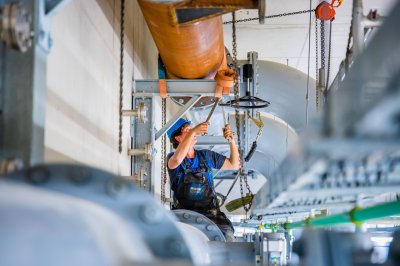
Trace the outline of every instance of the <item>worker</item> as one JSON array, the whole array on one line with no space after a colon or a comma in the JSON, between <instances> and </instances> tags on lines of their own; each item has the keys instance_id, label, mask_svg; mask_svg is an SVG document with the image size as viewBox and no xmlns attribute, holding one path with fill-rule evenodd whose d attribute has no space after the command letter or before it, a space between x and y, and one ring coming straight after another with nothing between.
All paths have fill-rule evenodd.
<instances>
[{"instance_id":1,"label":"worker","mask_svg":"<svg viewBox=\"0 0 400 266\"><path fill-rule=\"evenodd\" d=\"M208 134L209 123L205 122L201 123L194 127L191 127L191 121L180 118L168 131L167 133L175 151L169 154L167 158L167 166L170 179L171 188L175 194L173 196L174 200L173 209L186 209L198 212L204 215L213 221L221 230L228 241L234 241L234 229L231 223L224 213L220 211L217 200L213 182L213 173L212 169L233 170L239 169L239 154L229 124L224 129L224 137L230 140L230 158L210 150L197 150L193 148L197 141L197 135Z\"/></svg>"}]
</instances>

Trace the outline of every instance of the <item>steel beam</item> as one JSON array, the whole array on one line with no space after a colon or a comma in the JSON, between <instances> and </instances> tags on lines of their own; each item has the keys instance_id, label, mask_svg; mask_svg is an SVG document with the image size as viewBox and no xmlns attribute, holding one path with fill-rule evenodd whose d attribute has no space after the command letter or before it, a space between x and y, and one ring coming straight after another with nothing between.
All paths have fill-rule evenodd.
<instances>
[{"instance_id":1,"label":"steel beam","mask_svg":"<svg viewBox=\"0 0 400 266\"><path fill-rule=\"evenodd\" d=\"M284 204L289 202L295 202L305 198L314 199L310 201L316 201L329 198L335 196L345 197L352 196L356 197L361 194L372 195L380 195L384 193L393 192L400 192L400 182L396 184L386 185L383 184L379 185L371 185L368 187L363 186L355 187L354 186L350 187L323 188L312 189L308 189L293 191L284 192L275 200L273 204L270 204L269 208L279 208Z\"/></svg>"},{"instance_id":2,"label":"steel beam","mask_svg":"<svg viewBox=\"0 0 400 266\"><path fill-rule=\"evenodd\" d=\"M193 95L193 97L176 113L166 124L166 125L155 134L155 140L157 140L162 136L174 125L176 121L182 117L188 110L195 105L198 100L203 96L200 95Z\"/></svg>"},{"instance_id":3,"label":"steel beam","mask_svg":"<svg viewBox=\"0 0 400 266\"><path fill-rule=\"evenodd\" d=\"M208 96L215 96L216 81L212 80L192 80L187 79L183 80L166 80L167 90L167 97L184 96L191 96L195 95ZM135 91L133 92L133 96L138 97L150 97L155 95L159 95L159 80L135 80Z\"/></svg>"},{"instance_id":4,"label":"steel beam","mask_svg":"<svg viewBox=\"0 0 400 266\"><path fill-rule=\"evenodd\" d=\"M261 213L253 216L255 217L262 216L264 221L271 219L275 219L278 217L282 218L289 217L298 217L303 215L303 217L307 217L311 211L329 209L333 209L338 208L344 210L350 209L354 207L354 203L342 202L337 202L333 203L319 204L315 205L313 204L288 207L270 208L266 209Z\"/></svg>"}]
</instances>

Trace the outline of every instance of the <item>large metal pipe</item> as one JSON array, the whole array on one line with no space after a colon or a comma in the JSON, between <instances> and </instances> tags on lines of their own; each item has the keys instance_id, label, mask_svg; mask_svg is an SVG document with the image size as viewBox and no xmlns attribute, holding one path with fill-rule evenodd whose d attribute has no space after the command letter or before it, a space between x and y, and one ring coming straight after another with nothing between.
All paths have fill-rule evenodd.
<instances>
[{"instance_id":1,"label":"large metal pipe","mask_svg":"<svg viewBox=\"0 0 400 266\"><path fill-rule=\"evenodd\" d=\"M186 1L164 2L162 3L153 1L139 0L142 11L167 71L168 78L185 78L189 79L208 78L213 78L216 72L221 68L226 67L224 43L223 39L222 18L221 16L214 17L187 25L173 25L170 11L176 5Z\"/></svg>"}]
</instances>

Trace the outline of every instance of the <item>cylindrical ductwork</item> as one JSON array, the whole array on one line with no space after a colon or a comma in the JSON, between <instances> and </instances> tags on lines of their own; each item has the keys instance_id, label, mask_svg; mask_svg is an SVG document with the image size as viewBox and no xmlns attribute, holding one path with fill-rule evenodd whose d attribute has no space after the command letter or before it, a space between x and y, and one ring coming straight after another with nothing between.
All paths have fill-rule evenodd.
<instances>
[{"instance_id":1,"label":"cylindrical ductwork","mask_svg":"<svg viewBox=\"0 0 400 266\"><path fill-rule=\"evenodd\" d=\"M214 78L215 73L221 68L226 68L225 55L225 51L223 38L222 17L218 16L196 22L186 25L173 25L170 13L173 7L186 1L165 2L163 3L153 1L139 0L142 11L168 73L169 78L184 78L188 79L209 78Z\"/></svg>"}]
</instances>

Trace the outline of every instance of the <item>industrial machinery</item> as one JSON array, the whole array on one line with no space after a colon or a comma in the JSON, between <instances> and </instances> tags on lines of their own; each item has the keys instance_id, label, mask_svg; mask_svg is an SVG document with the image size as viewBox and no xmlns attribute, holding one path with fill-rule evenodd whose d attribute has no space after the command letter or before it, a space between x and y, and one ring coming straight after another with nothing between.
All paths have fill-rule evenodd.
<instances>
[{"instance_id":1,"label":"industrial machinery","mask_svg":"<svg viewBox=\"0 0 400 266\"><path fill-rule=\"evenodd\" d=\"M361 0L353 0L351 29L346 58L342 63L337 76L330 82L330 61L332 25L336 12L344 1L320 2L306 10L266 16L266 0L207 1L165 1L137 0L159 53L159 80L132 79L131 108L122 108L122 99L119 104L118 151L122 151L122 119L130 119L130 145L125 155L131 158L131 176L122 176L79 164L43 164L46 63L52 44L50 29L51 18L66 1L39 0L16 3L0 1L1 72L0 95L0 265L289 265L380 265L385 266L398 265L400 261L400 200L400 104L400 36L398 32L400 4L396 3L383 25L375 11L364 17ZM240 170L234 171L215 172L215 188L219 196L221 209L228 212L236 230L235 242L227 242L224 235L215 223L202 214L188 210L168 210L172 200L165 166L169 148L165 134L183 115L195 122L212 121L209 135L198 136L197 148L205 147L227 155L230 140L223 139L221 129L228 124L235 129L241 160ZM257 20L261 23L276 17L309 14L311 31L311 16L315 12L316 48L316 80L288 66L259 59L257 51L249 51L246 59L238 59L236 27L239 23ZM120 0L120 89L123 90L124 56L125 0ZM224 25L232 25L232 51L224 45ZM258 17L236 18L240 9L257 10ZM380 26L379 31L364 45L367 29ZM21 102L21 96L25 102L17 108L13 105Z\"/></svg>"}]
</instances>

